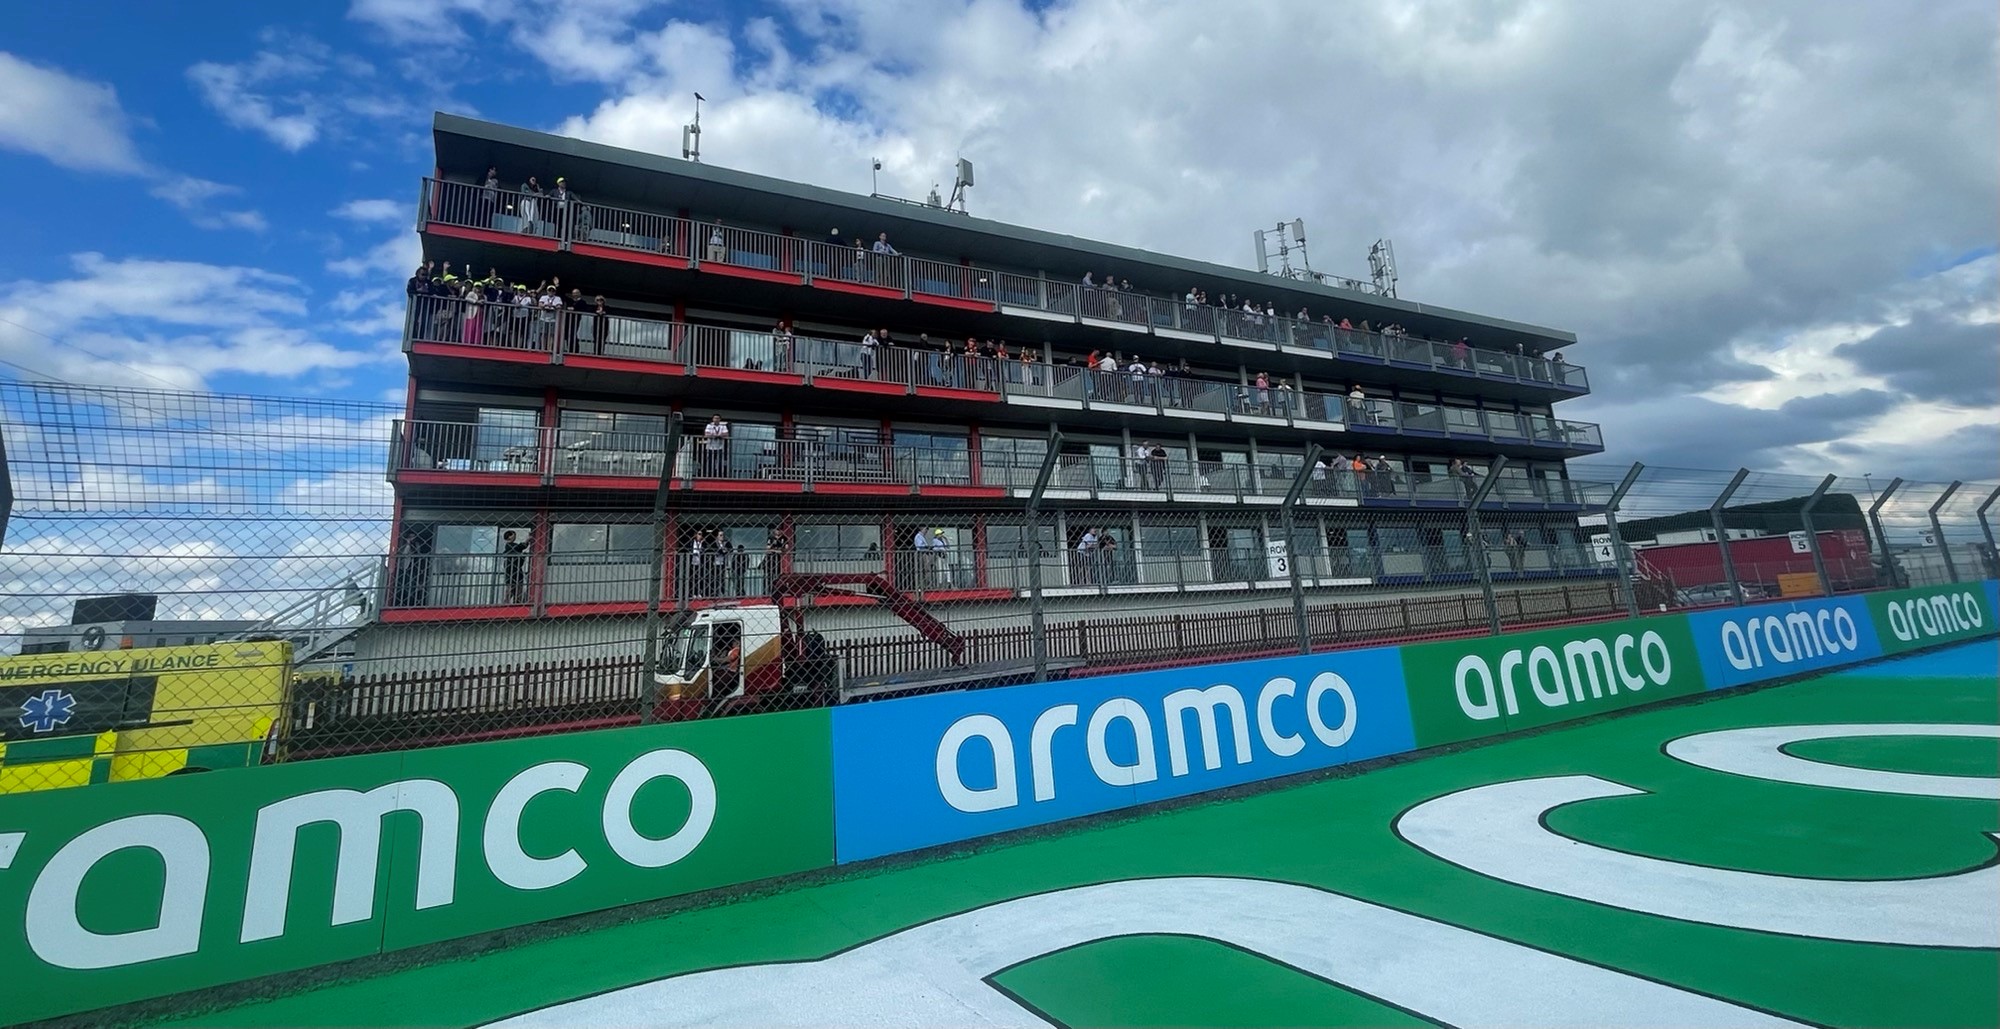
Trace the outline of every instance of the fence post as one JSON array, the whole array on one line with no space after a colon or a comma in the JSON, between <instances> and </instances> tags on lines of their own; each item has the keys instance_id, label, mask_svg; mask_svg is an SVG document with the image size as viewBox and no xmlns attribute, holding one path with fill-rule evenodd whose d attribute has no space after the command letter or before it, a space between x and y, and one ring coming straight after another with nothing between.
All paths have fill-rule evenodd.
<instances>
[{"instance_id":1,"label":"fence post","mask_svg":"<svg viewBox=\"0 0 2000 1029\"><path fill-rule=\"evenodd\" d=\"M7 529L15 499L15 494L11 478L11 469L5 445L4 433L0 433L0 545L4 545ZM1983 524L1984 510L1982 506L1981 512ZM1990 531L1987 538L1991 539Z\"/></svg>"},{"instance_id":2,"label":"fence post","mask_svg":"<svg viewBox=\"0 0 2000 1029\"><path fill-rule=\"evenodd\" d=\"M677 411L669 415L663 451L663 466L656 487L652 513L653 541L646 621L646 638L641 672L643 705L639 716L643 724L655 721L658 695L657 667L660 643L660 609L667 541L670 487L683 431L683 414Z\"/></svg>"},{"instance_id":3,"label":"fence post","mask_svg":"<svg viewBox=\"0 0 2000 1029\"><path fill-rule=\"evenodd\" d=\"M1895 477L1873 501L1868 512L1869 523L1874 532L1875 544L1880 547L1880 565L1883 576L1888 579L1887 588L1896 588L1898 575L1889 548L1889 542L1882 528L1879 514L1892 495L1905 481L1900 477Z\"/></svg>"},{"instance_id":4,"label":"fence post","mask_svg":"<svg viewBox=\"0 0 2000 1029\"><path fill-rule=\"evenodd\" d=\"M1290 485L1281 504L1280 513L1285 535L1286 561L1299 654L1311 654L1310 630L1307 622L1302 582L1298 567L1298 556L1294 551L1296 521L1295 516L1296 505L1312 479L1314 468L1322 452L1322 447L1316 443L1308 446L1299 471Z\"/></svg>"},{"instance_id":5,"label":"fence post","mask_svg":"<svg viewBox=\"0 0 2000 1029\"><path fill-rule=\"evenodd\" d=\"M1500 615L1488 565L1481 522L1478 511L1488 494L1497 484L1501 472L1509 462L1503 454L1494 458L1486 475L1471 498L1466 501L1467 507L1465 522L1483 600L1488 616L1491 635L1499 635L1502 631Z\"/></svg>"},{"instance_id":6,"label":"fence post","mask_svg":"<svg viewBox=\"0 0 2000 1029\"><path fill-rule=\"evenodd\" d=\"M1813 510L1836 480L1836 476L1829 473L1801 506L1800 516L1809 551L1823 596L1831 597L1834 593L1822 553L1817 540L1817 532L1812 516Z\"/></svg>"},{"instance_id":7,"label":"fence post","mask_svg":"<svg viewBox=\"0 0 2000 1029\"><path fill-rule=\"evenodd\" d=\"M1029 557L1030 644L1034 665L1034 682L1041 683L1047 680L1048 651L1043 600L1040 506L1046 488L1052 477L1063 436L1053 425L1050 430L1043 460L1025 507L1026 529L1029 539L1027 550ZM1067 557L1066 544L1060 550Z\"/></svg>"},{"instance_id":8,"label":"fence post","mask_svg":"<svg viewBox=\"0 0 2000 1029\"><path fill-rule=\"evenodd\" d=\"M1728 501L1750 474L1750 469L1740 467L1728 485L1709 507L1711 524L1718 539L1724 574L1729 587L1733 605L1741 607L1745 601L1734 563L1727 531L1723 519L1723 511Z\"/></svg>"},{"instance_id":9,"label":"fence post","mask_svg":"<svg viewBox=\"0 0 2000 1029\"><path fill-rule=\"evenodd\" d=\"M2000 566L2000 550L1996 550L1995 535L1987 514L1988 510L2000 499L2000 488L1996 488L1977 509L1977 516L1986 545L1985 567L1981 569L1981 579L1994 575L1996 566ZM0 542L4 542L4 514L0 514ZM4 460L0 460L0 476L4 476ZM4 457L4 451L0 451L0 457Z\"/></svg>"},{"instance_id":10,"label":"fence post","mask_svg":"<svg viewBox=\"0 0 2000 1029\"><path fill-rule=\"evenodd\" d=\"M1938 513L1963 484L1962 480L1954 480L1928 511L1929 520L1932 527L1936 543L1943 560L1948 581L1954 583L1959 580L1948 542L1943 532Z\"/></svg>"},{"instance_id":11,"label":"fence post","mask_svg":"<svg viewBox=\"0 0 2000 1029\"><path fill-rule=\"evenodd\" d=\"M1622 597L1630 617L1638 617L1638 609L1635 592L1632 585L1632 571L1628 565L1628 554L1617 525L1616 516L1622 500L1644 469L1643 463L1634 462L1609 499L1605 511L1606 527L1618 581L1618 595Z\"/></svg>"}]
</instances>

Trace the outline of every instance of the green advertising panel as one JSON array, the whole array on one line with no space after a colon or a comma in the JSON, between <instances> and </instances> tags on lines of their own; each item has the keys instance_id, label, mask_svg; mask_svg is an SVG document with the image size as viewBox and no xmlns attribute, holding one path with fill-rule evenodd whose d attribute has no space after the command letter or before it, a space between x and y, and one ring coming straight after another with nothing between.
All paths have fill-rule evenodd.
<instances>
[{"instance_id":1,"label":"green advertising panel","mask_svg":"<svg viewBox=\"0 0 2000 1029\"><path fill-rule=\"evenodd\" d=\"M1866 598L1885 655L1894 655L1939 644L1973 639L1994 634L1996 627L1996 612L1984 584L1975 582L1867 594Z\"/></svg>"},{"instance_id":2,"label":"green advertising panel","mask_svg":"<svg viewBox=\"0 0 2000 1029\"><path fill-rule=\"evenodd\" d=\"M1670 616L1580 625L1543 631L1422 644L1401 649L1417 746L1427 747L1549 724L1703 691L1704 684L1692 636L1683 616Z\"/></svg>"},{"instance_id":3,"label":"green advertising panel","mask_svg":"<svg viewBox=\"0 0 2000 1029\"><path fill-rule=\"evenodd\" d=\"M406 817L398 827L383 947L388 950L827 866L833 863L830 711L823 709L741 718L594 732L585 737L561 736L410 752L405 765L405 779L446 782L464 801L456 826L457 880L449 904L423 905L425 870L434 852L443 866L451 847L441 834L426 842L418 819Z\"/></svg>"},{"instance_id":4,"label":"green advertising panel","mask_svg":"<svg viewBox=\"0 0 2000 1029\"><path fill-rule=\"evenodd\" d=\"M0 934L0 958L18 986L0 993L0 1025L64 1014L363 956L379 951L827 865L832 859L828 714L810 711L335 759L0 797L0 908L21 921Z\"/></svg>"}]
</instances>

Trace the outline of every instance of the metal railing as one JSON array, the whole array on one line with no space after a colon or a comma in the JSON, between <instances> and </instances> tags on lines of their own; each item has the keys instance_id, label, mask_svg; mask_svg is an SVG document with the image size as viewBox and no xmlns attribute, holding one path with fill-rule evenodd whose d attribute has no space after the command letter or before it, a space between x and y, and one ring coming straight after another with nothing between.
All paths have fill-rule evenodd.
<instances>
[{"instance_id":1,"label":"metal railing","mask_svg":"<svg viewBox=\"0 0 2000 1029\"><path fill-rule=\"evenodd\" d=\"M1184 299L1096 287L910 255L876 253L869 239L840 244L591 202L545 189L537 193L425 178L424 217L430 222L601 246L797 276L802 283L820 279L858 283L906 293L930 295L1032 309L1147 330L1168 330L1219 339L1314 351L1371 362L1418 366L1451 374L1588 391L1588 375L1582 367L1535 356L1339 327L1330 322L1189 303Z\"/></svg>"}]
</instances>

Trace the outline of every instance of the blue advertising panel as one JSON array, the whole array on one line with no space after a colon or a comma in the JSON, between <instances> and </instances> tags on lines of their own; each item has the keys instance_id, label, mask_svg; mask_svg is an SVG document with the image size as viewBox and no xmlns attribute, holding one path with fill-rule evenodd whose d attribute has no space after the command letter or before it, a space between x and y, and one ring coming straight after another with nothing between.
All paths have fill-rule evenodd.
<instances>
[{"instance_id":1,"label":"blue advertising panel","mask_svg":"<svg viewBox=\"0 0 2000 1029\"><path fill-rule=\"evenodd\" d=\"M1213 665L876 702L833 709L836 846L838 861L851 862L1406 751L1414 746L1400 663L1393 647Z\"/></svg>"},{"instance_id":2,"label":"blue advertising panel","mask_svg":"<svg viewBox=\"0 0 2000 1029\"><path fill-rule=\"evenodd\" d=\"M1783 602L1688 613L1708 690L1726 689L1818 670L1840 667L1881 656L1881 645L1865 599L1856 596Z\"/></svg>"}]
</instances>

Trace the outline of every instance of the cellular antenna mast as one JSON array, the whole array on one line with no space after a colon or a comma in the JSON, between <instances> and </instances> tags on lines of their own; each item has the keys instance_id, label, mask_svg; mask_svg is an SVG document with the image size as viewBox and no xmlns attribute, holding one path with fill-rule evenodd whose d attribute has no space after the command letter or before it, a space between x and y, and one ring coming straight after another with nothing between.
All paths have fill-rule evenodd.
<instances>
[{"instance_id":1,"label":"cellular antenna mast","mask_svg":"<svg viewBox=\"0 0 2000 1029\"><path fill-rule=\"evenodd\" d=\"M694 120L683 127L683 158L698 163L700 162L700 106L704 99L700 93L693 93L695 103Z\"/></svg>"}]
</instances>

